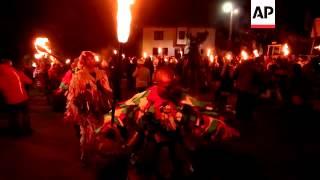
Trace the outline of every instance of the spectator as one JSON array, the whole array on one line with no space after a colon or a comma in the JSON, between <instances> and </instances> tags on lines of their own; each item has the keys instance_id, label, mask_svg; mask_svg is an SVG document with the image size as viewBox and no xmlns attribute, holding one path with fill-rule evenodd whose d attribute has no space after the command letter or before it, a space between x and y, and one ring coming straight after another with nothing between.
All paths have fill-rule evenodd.
<instances>
[{"instance_id":1,"label":"spectator","mask_svg":"<svg viewBox=\"0 0 320 180\"><path fill-rule=\"evenodd\" d=\"M253 130L253 113L257 105L257 98L260 93L261 83L262 82L261 78L262 72L255 60L249 60L244 62L238 66L238 68L235 73L236 86L237 92L238 90L236 109L236 117L240 122L242 134L243 136Z\"/></svg>"},{"instance_id":2,"label":"spectator","mask_svg":"<svg viewBox=\"0 0 320 180\"><path fill-rule=\"evenodd\" d=\"M143 59L139 59L137 63L137 67L134 73L133 72L133 76L136 80L136 88L137 92L141 92L145 91L148 87L150 83L151 79L150 70L144 66L144 61Z\"/></svg>"},{"instance_id":3,"label":"spectator","mask_svg":"<svg viewBox=\"0 0 320 180\"><path fill-rule=\"evenodd\" d=\"M7 59L1 59L0 64L0 90L3 95L8 108L10 114L9 125L11 132L15 135L30 135L32 132L29 114L28 107L28 101L29 97L25 88L25 85L32 84L32 80L27 77L22 71L18 71L11 65L11 61ZM22 128L19 124L20 119L22 122Z\"/></svg>"}]
</instances>

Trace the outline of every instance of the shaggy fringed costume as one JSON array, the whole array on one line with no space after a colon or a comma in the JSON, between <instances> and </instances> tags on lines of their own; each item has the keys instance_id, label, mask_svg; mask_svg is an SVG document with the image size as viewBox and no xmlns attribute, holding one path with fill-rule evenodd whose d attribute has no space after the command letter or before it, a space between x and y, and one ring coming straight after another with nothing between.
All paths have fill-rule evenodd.
<instances>
[{"instance_id":1,"label":"shaggy fringed costume","mask_svg":"<svg viewBox=\"0 0 320 180\"><path fill-rule=\"evenodd\" d=\"M90 70L85 67L73 74L69 87L67 95L67 106L65 116L65 121L70 122L80 125L80 130L81 136L80 140L81 152L81 158L83 159L87 154L92 146L94 142L94 130L102 125L103 123L102 119L104 114L110 111L111 107L111 95L110 95L112 91L109 85L108 78L105 72L96 68Z\"/></svg>"}]
</instances>

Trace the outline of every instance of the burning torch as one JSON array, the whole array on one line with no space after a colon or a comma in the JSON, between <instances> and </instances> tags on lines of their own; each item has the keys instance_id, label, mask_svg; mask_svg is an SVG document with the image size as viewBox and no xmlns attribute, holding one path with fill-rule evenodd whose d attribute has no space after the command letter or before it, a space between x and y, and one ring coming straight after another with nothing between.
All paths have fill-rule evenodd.
<instances>
[{"instance_id":1,"label":"burning torch","mask_svg":"<svg viewBox=\"0 0 320 180\"><path fill-rule=\"evenodd\" d=\"M288 44L284 44L283 48L282 46L282 51L284 56L288 56L290 54L290 50Z\"/></svg>"},{"instance_id":2,"label":"burning torch","mask_svg":"<svg viewBox=\"0 0 320 180\"><path fill-rule=\"evenodd\" d=\"M36 54L33 56L37 59L48 58L52 61L51 63L55 62L53 61L57 61L61 62L58 60L62 58L56 55L55 55L50 47L50 42L48 38L44 37L39 37L35 39L34 43L34 47L36 51Z\"/></svg>"},{"instance_id":3,"label":"burning torch","mask_svg":"<svg viewBox=\"0 0 320 180\"><path fill-rule=\"evenodd\" d=\"M131 0L117 0L118 5L117 12L117 35L119 43L118 61L115 64L114 72L113 76L113 87L114 97L112 109L112 125L114 122L114 117L115 113L116 101L120 99L120 82L121 78L120 65L122 59L123 49L124 44L127 42L130 34L130 29L132 17L131 12L131 7L135 1Z\"/></svg>"}]
</instances>

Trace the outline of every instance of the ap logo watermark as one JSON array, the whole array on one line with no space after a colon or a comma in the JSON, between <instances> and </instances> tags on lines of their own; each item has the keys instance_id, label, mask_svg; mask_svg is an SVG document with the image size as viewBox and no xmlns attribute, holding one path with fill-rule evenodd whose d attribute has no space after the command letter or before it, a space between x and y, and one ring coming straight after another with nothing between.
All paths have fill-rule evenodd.
<instances>
[{"instance_id":1,"label":"ap logo watermark","mask_svg":"<svg viewBox=\"0 0 320 180\"><path fill-rule=\"evenodd\" d=\"M251 28L275 28L275 13L276 15L275 8L275 0L251 0Z\"/></svg>"}]
</instances>

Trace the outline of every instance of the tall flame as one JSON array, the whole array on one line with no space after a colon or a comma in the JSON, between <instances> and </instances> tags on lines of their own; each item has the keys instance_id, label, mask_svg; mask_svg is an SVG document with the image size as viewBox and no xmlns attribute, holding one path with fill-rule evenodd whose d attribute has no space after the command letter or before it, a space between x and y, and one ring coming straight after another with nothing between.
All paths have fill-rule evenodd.
<instances>
[{"instance_id":1,"label":"tall flame","mask_svg":"<svg viewBox=\"0 0 320 180\"><path fill-rule=\"evenodd\" d=\"M118 4L117 21L117 27L118 41L121 43L126 43L128 40L130 33L131 19L132 21L131 9L130 9L134 2L134 0L118 0Z\"/></svg>"}]
</instances>

